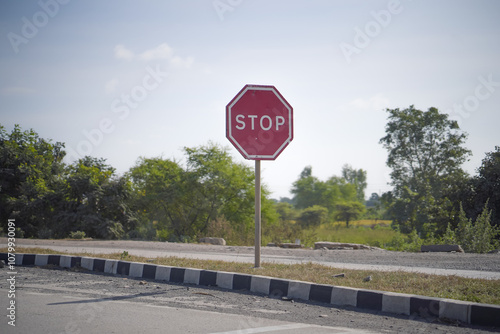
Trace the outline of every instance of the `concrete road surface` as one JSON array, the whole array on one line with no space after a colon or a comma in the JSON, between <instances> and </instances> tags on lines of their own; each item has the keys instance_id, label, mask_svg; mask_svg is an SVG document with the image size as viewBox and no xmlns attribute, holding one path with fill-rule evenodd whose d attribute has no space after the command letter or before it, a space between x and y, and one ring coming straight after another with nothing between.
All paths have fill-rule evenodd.
<instances>
[{"instance_id":1,"label":"concrete road surface","mask_svg":"<svg viewBox=\"0 0 500 334\"><path fill-rule=\"evenodd\" d=\"M22 304L19 309L18 320L15 327L6 326L5 322L0 326L2 333L142 333L167 333L171 334L202 333L224 334L251 333L287 333L291 334L308 333L314 334L333 333L377 333L368 330L321 326L296 322L289 322L256 317L221 313L203 310L184 308L176 308L163 305L155 305L127 300L117 300L102 298L87 298L78 296L42 293L22 291L18 297Z\"/></svg>"}]
</instances>

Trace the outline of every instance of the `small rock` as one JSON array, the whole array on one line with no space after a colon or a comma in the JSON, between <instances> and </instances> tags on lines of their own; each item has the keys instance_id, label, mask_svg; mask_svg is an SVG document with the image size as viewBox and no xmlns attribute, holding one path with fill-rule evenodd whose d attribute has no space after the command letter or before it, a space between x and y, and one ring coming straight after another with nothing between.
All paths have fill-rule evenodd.
<instances>
[{"instance_id":1,"label":"small rock","mask_svg":"<svg viewBox=\"0 0 500 334\"><path fill-rule=\"evenodd\" d=\"M284 301L293 301L293 299L289 297L285 296L284 295L281 299Z\"/></svg>"},{"instance_id":2,"label":"small rock","mask_svg":"<svg viewBox=\"0 0 500 334\"><path fill-rule=\"evenodd\" d=\"M141 281L140 280L139 285L144 285L149 284L145 281Z\"/></svg>"},{"instance_id":3,"label":"small rock","mask_svg":"<svg viewBox=\"0 0 500 334\"><path fill-rule=\"evenodd\" d=\"M299 248L303 248L304 246L300 244L290 243L282 243L277 245L278 247L283 248L290 249L290 248L294 249Z\"/></svg>"},{"instance_id":4,"label":"small rock","mask_svg":"<svg viewBox=\"0 0 500 334\"><path fill-rule=\"evenodd\" d=\"M370 276L372 275L368 276L362 280L365 282L367 282L372 280L372 276Z\"/></svg>"},{"instance_id":5,"label":"small rock","mask_svg":"<svg viewBox=\"0 0 500 334\"><path fill-rule=\"evenodd\" d=\"M329 316L327 315L322 314L318 316L321 318L326 318Z\"/></svg>"},{"instance_id":6,"label":"small rock","mask_svg":"<svg viewBox=\"0 0 500 334\"><path fill-rule=\"evenodd\" d=\"M464 253L464 251L461 247L460 245L422 245L421 248L421 252L455 252Z\"/></svg>"},{"instance_id":7,"label":"small rock","mask_svg":"<svg viewBox=\"0 0 500 334\"><path fill-rule=\"evenodd\" d=\"M4 260L0 260L0 268L4 268L5 265L5 261Z\"/></svg>"}]
</instances>

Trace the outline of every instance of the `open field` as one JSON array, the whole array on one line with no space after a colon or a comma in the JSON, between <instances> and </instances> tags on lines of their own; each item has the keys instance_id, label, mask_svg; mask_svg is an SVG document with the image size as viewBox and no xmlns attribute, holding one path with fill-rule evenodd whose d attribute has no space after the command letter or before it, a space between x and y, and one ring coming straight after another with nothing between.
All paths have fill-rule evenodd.
<instances>
[{"instance_id":1,"label":"open field","mask_svg":"<svg viewBox=\"0 0 500 334\"><path fill-rule=\"evenodd\" d=\"M311 263L291 265L272 263L263 263L263 268L257 269L253 268L247 263L226 262L222 261L188 259L175 257L166 257L148 258L128 255L127 253L99 254L62 252L40 248L25 248L17 247L16 253L63 254L97 257L174 266L243 273L305 281L316 283L395 292L413 294L491 304L500 304L500 280L490 280L466 278L455 276L443 276L402 272L383 272L375 271L338 269ZM344 273L345 277L334 278L332 275ZM372 280L365 283L364 278L372 275ZM7 248L0 248L0 252L6 252Z\"/></svg>"},{"instance_id":2,"label":"open field","mask_svg":"<svg viewBox=\"0 0 500 334\"><path fill-rule=\"evenodd\" d=\"M357 220L349 223L349 227L347 229L345 222L333 222L321 224L320 226L306 228L301 231L302 236L301 243L308 247L312 247L316 241L326 241L352 243L357 243L384 248L384 246L393 240L393 238L399 234L390 227L391 221L387 220ZM294 242L294 240L287 240L290 242Z\"/></svg>"},{"instance_id":3,"label":"open field","mask_svg":"<svg viewBox=\"0 0 500 334\"><path fill-rule=\"evenodd\" d=\"M397 234L397 232L388 227L390 223L386 223L379 221L379 224L375 224L374 221L364 220L366 221L361 221L353 222L348 229L343 222L324 224L318 227L314 231L320 240L325 241L344 242L364 244L372 246L382 247L385 244L391 241ZM373 228L370 226L376 226Z\"/></svg>"}]
</instances>

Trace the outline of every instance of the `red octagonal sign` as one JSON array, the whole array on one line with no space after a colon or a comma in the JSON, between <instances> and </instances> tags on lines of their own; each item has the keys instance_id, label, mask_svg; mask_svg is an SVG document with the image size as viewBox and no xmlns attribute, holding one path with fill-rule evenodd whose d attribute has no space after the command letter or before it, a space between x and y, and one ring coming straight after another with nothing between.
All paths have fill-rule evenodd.
<instances>
[{"instance_id":1,"label":"red octagonal sign","mask_svg":"<svg viewBox=\"0 0 500 334\"><path fill-rule=\"evenodd\" d=\"M226 107L226 136L230 141L246 159L257 160L275 160L277 157L293 139L293 109L274 86L252 85L246 85L231 101Z\"/></svg>"}]
</instances>

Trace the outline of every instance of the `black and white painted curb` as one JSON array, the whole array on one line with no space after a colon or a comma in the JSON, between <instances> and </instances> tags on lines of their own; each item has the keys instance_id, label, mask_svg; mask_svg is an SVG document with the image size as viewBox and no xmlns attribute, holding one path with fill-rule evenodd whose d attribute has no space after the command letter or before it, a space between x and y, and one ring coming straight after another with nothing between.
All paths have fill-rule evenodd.
<instances>
[{"instance_id":1,"label":"black and white painted curb","mask_svg":"<svg viewBox=\"0 0 500 334\"><path fill-rule=\"evenodd\" d=\"M405 294L319 284L261 276L188 268L184 268L107 259L61 255L23 254L16 254L15 260L16 266L38 266L53 265L68 268L79 266L91 271L130 276L130 277L204 286L216 286L220 288L231 290L241 290L273 296L285 296L289 298L330 304L337 306L349 306L376 311L407 315L418 315L424 317L436 317L452 320L457 320L463 323L482 326L500 327L500 306ZM0 260L7 262L8 253L0 253Z\"/></svg>"}]
</instances>

